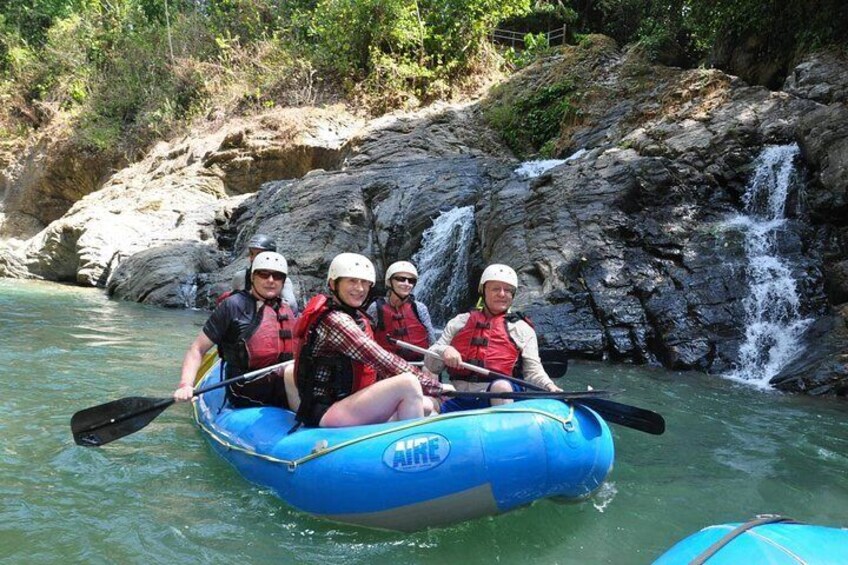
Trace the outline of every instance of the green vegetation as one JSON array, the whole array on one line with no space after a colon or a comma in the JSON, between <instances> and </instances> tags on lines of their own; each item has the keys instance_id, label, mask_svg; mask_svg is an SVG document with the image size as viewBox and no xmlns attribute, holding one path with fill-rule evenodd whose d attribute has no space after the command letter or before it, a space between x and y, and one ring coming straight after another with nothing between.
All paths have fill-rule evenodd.
<instances>
[{"instance_id":1,"label":"green vegetation","mask_svg":"<svg viewBox=\"0 0 848 565\"><path fill-rule=\"evenodd\" d=\"M848 38L848 4L841 0L574 0L567 3L579 14L576 32L601 33L611 36L621 44L640 42L656 61L674 64L697 65L706 61L721 65L727 62L729 53L740 47L753 49L758 59L787 61L811 49L833 45L845 45Z\"/></svg>"},{"instance_id":2,"label":"green vegetation","mask_svg":"<svg viewBox=\"0 0 848 565\"><path fill-rule=\"evenodd\" d=\"M499 21L528 12L531 0L37 0L25 3L15 0L0 0L0 134L8 136L43 126L57 111L68 114L77 143L130 154L175 131L215 107L245 112L281 105L305 104L353 96L375 113L453 94L492 57L485 38Z\"/></svg>"},{"instance_id":3,"label":"green vegetation","mask_svg":"<svg viewBox=\"0 0 848 565\"><path fill-rule=\"evenodd\" d=\"M524 158L539 152L544 157L553 157L553 144L559 136L561 128L580 118L579 108L573 103L572 96L575 90L575 82L570 79L564 79L559 82L536 90L519 93L513 97L505 96L485 109L485 116L489 123L499 131L507 144L517 156Z\"/></svg>"},{"instance_id":4,"label":"green vegetation","mask_svg":"<svg viewBox=\"0 0 848 565\"><path fill-rule=\"evenodd\" d=\"M737 48L755 49L758 57L789 62L805 50L844 42L848 34L848 4L840 0L599 0L27 0L0 0L0 143L27 135L49 123L58 112L67 117L77 144L130 155L162 137L174 134L214 108L248 113L278 105L312 104L346 98L373 112L413 106L460 93L473 77L504 63L509 69L524 66L550 49L543 31L568 28L568 41L594 33L608 34L622 44L638 40L654 60L679 65L718 64ZM565 121L579 117L568 82L525 95L513 108L499 107L491 111L493 121L502 125L511 144L541 151ZM522 51L507 51L505 59L495 56L486 38L496 25L529 32Z\"/></svg>"}]
</instances>

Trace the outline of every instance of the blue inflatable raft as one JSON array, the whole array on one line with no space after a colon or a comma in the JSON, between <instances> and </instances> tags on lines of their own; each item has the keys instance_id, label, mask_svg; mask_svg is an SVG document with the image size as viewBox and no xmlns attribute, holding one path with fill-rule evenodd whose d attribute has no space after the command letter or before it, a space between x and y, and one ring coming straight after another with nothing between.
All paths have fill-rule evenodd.
<instances>
[{"instance_id":1,"label":"blue inflatable raft","mask_svg":"<svg viewBox=\"0 0 848 565\"><path fill-rule=\"evenodd\" d=\"M194 417L213 448L251 482L272 489L282 500L302 511L334 521L390 530L412 531L505 512L546 497L576 501L587 497L602 484L613 466L614 450L609 427L596 413L587 408L555 400L528 400L497 408L441 415L424 419L346 428L302 428L288 435L295 422L291 411L271 407L232 409L225 405L223 388L203 394L194 400ZM203 378L199 386L217 381L218 372L214 366Z\"/></svg>"},{"instance_id":2,"label":"blue inflatable raft","mask_svg":"<svg viewBox=\"0 0 848 565\"><path fill-rule=\"evenodd\" d=\"M838 565L848 564L848 529L803 524L775 516L764 516L746 523L733 523L707 527L679 542L655 561L654 565L700 564L715 565L757 564L788 565L810 564L823 565L829 564Z\"/></svg>"}]
</instances>

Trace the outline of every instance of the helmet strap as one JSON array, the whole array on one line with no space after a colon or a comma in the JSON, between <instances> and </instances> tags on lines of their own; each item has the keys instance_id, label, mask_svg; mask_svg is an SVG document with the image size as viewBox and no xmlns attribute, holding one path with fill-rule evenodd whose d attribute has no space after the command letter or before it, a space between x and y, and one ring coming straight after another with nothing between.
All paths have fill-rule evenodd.
<instances>
[{"instance_id":1,"label":"helmet strap","mask_svg":"<svg viewBox=\"0 0 848 565\"><path fill-rule=\"evenodd\" d=\"M395 295L401 303L402 303L408 300L412 295L411 293L406 296L408 297L402 297L395 291L394 286L392 279L390 279L389 286L389 293ZM390 299L391 301L391 296Z\"/></svg>"},{"instance_id":2,"label":"helmet strap","mask_svg":"<svg viewBox=\"0 0 848 565\"><path fill-rule=\"evenodd\" d=\"M352 315L359 309L350 305L343 301L337 290L337 279L332 281L332 285L328 280L328 286L332 295L339 306L342 310Z\"/></svg>"}]
</instances>

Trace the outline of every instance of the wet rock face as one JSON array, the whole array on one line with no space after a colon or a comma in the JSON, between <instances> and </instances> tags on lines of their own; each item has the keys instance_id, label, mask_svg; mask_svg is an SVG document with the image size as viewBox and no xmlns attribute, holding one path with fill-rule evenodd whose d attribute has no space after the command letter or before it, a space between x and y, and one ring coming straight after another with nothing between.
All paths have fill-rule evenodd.
<instances>
[{"instance_id":1,"label":"wet rock face","mask_svg":"<svg viewBox=\"0 0 848 565\"><path fill-rule=\"evenodd\" d=\"M326 288L326 268L337 253L350 250L371 256L380 273L391 261L410 258L420 248L422 233L443 210L466 205L475 208L476 239L471 258L470 303L474 298L475 278L488 262L506 262L518 270L521 285L515 304L534 318L542 349L575 356L664 365L670 368L725 372L736 365L745 335L750 268L742 233L728 222L740 212L756 158L765 145L799 143L806 190L793 189L788 201L788 219L775 236L776 251L786 261L798 286L800 315L821 320L831 315L830 308L848 297L846 203L846 116L840 88L844 75L821 72L815 59L797 73L786 93L754 88L719 71L651 69L632 54L613 53L597 82L604 95L586 97L583 122L569 125L557 147L586 149L580 156L530 180L513 173L517 164L481 120L479 106L434 108L412 116L382 118L363 127L352 118L342 124L327 117L290 129L286 120L229 127L227 132L161 146L144 161L120 172L23 245L0 251L0 274L104 285L113 297L179 308L189 303L208 308L245 264L246 241L257 232L273 236L287 259L298 296L304 299ZM810 364L776 377L776 387L828 394L844 389L839 358L847 349L838 324L815 324L808 339L830 345L804 356ZM322 150L302 159L296 147L308 146L303 131L337 130L337 139ZM544 85L548 71L561 77L567 63L560 57L536 69L532 80ZM848 62L828 62L848 71Z\"/></svg>"},{"instance_id":2,"label":"wet rock face","mask_svg":"<svg viewBox=\"0 0 848 565\"><path fill-rule=\"evenodd\" d=\"M194 243L187 243L156 247L134 254L119 265L107 285L107 291L110 296L118 296L126 300L174 308L194 307L197 300L197 287L202 280L197 273L209 273L218 270L226 264L226 256L205 245Z\"/></svg>"},{"instance_id":3,"label":"wet rock face","mask_svg":"<svg viewBox=\"0 0 848 565\"><path fill-rule=\"evenodd\" d=\"M255 232L267 234L277 239L279 250L288 258L291 277L304 297L326 289L326 272L332 257L343 251L361 252L372 258L379 273L398 258L409 259L420 246L422 233L442 210L475 204L494 181L508 176L510 168L503 163L467 145L452 131L468 129L461 124L469 118L463 114L451 116L450 110L447 115L437 114L416 120L398 120L387 122L385 131L366 131L353 142L354 149L342 171L315 171L298 180L266 183L256 195L235 211L229 229L238 234L235 245L241 249Z\"/></svg>"},{"instance_id":4,"label":"wet rock face","mask_svg":"<svg viewBox=\"0 0 848 565\"><path fill-rule=\"evenodd\" d=\"M534 317L542 348L565 349L574 355L642 362L661 362L665 367L725 372L737 365L746 327L745 301L749 295L749 264L741 232L730 227L728 221L742 210L742 198L756 158L763 145L793 143L799 130L805 154L821 155L800 167L810 166L806 193L791 192L785 225L776 235L776 252L790 267L800 295L799 315L820 319L829 309L825 288L837 304L843 294L839 275L845 256L842 222L830 210L840 214L846 183L833 179L847 168L840 166L839 144L845 141L844 122L836 118L842 110L716 77L699 78L711 87L701 95L681 94L680 86L697 84L693 73L682 73L664 97L674 102L660 119L644 121L611 147L601 147L534 180L525 191L509 183L494 188L493 199L481 206L478 216L485 253L518 267L524 286L516 301ZM819 377L815 391L834 391L839 380ZM818 227L814 216L829 223Z\"/></svg>"}]
</instances>

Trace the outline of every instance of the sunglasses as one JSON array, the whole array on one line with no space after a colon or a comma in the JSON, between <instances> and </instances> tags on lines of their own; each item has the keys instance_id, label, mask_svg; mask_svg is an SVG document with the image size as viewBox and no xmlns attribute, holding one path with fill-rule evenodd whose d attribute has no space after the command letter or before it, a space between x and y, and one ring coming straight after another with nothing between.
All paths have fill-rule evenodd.
<instances>
[{"instance_id":1,"label":"sunglasses","mask_svg":"<svg viewBox=\"0 0 848 565\"><path fill-rule=\"evenodd\" d=\"M414 285L417 283L417 278L412 277L394 276L393 275L392 280L399 282L405 282Z\"/></svg>"},{"instance_id":2,"label":"sunglasses","mask_svg":"<svg viewBox=\"0 0 848 565\"><path fill-rule=\"evenodd\" d=\"M262 270L252 272L261 279L265 280L266 279L272 278L273 280L280 281L284 280L286 276L284 273L272 271Z\"/></svg>"}]
</instances>

